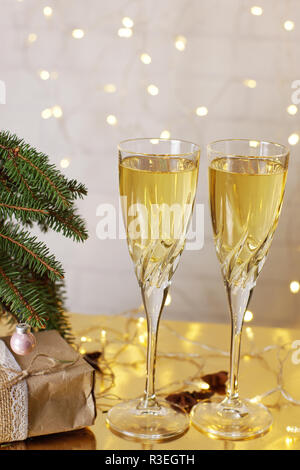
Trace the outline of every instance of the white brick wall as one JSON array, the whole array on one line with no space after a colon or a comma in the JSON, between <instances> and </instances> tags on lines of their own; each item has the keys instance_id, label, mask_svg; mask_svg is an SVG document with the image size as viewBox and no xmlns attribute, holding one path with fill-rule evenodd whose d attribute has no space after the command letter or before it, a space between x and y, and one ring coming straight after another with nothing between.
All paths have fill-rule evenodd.
<instances>
[{"instance_id":1,"label":"white brick wall","mask_svg":"<svg viewBox=\"0 0 300 470\"><path fill-rule=\"evenodd\" d=\"M225 296L212 242L207 200L206 165L205 145L216 138L243 137L271 139L285 144L291 132L300 132L300 111L294 117L287 115L286 108L291 102L291 82L300 78L300 0L160 0L84 0L22 0L0 0L0 79L6 83L6 105L0 104L0 127L14 131L49 154L57 165L65 156L72 160L65 173L86 183L89 189L89 197L79 205L88 223L90 238L85 245L79 246L54 234L46 236L48 244L62 261L66 269L69 301L68 306L73 311L91 313L115 313L139 305L140 298L125 241L99 241L96 237L96 207L103 202L118 203L117 146L119 139L156 135L167 128L173 137L182 138L199 143L203 149L197 200L206 204L206 241L202 252L185 252L175 277L172 292L173 303L166 309L165 317L206 321L228 321ZM300 157L298 144L293 149L283 214L268 260L258 283L251 305L257 324L290 325L300 323L299 296L289 293L289 281L300 278L300 192L299 187ZM127 40L117 36L124 15L134 19L133 36ZM41 110L57 104L61 106L64 114L61 119L41 119ZM181 34L187 38L187 49L180 53L174 46L175 37ZM37 72L42 69L59 73L56 80L41 81ZM252 4L259 4L265 11L259 18L249 13ZM202 105L208 106L208 115L203 118L196 117L195 108ZM73 39L71 33L74 28L83 28L86 36L80 40ZM160 91L158 96L152 97L145 90L150 83L157 85ZM143 65L139 58L142 52L150 53L152 60L151 65ZM295 21L295 30L287 33L282 27L286 19ZM114 82L118 91L113 94L104 93L103 85ZM119 123L115 126L106 125L107 114L115 114ZM256 79L257 87L251 90L243 85L243 79ZM42 11L45 4L53 7L53 17L45 18ZM29 33L37 33L37 40L29 46L27 39Z\"/></svg>"}]
</instances>

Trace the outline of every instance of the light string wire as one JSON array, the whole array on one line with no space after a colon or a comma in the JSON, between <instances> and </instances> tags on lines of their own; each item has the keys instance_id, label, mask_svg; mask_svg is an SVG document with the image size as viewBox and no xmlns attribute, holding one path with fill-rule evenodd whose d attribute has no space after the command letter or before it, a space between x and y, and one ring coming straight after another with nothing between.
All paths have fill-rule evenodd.
<instances>
[{"instance_id":1,"label":"light string wire","mask_svg":"<svg viewBox=\"0 0 300 470\"><path fill-rule=\"evenodd\" d=\"M117 92L119 99L119 108L112 102L112 111L124 108L127 86L131 79L131 75L140 58L141 53L148 53L151 48L149 42L149 33L144 16L145 10L140 3L136 2L127 2L123 5L103 13L101 17L102 22L114 24L118 14L120 22L115 24L131 32L130 36L121 37L117 29L112 30L112 36L119 34L121 41L130 41L132 36L139 35L139 44L127 65L123 74L123 84L113 91L112 96ZM51 2L51 14L43 18L42 14L44 6L41 6L41 23L43 31L39 27L36 35L34 27L30 28L29 16L32 10L23 2L16 2L15 7L12 11L12 20L15 28L21 20L23 30L28 29L28 37L19 45L22 49L24 66L35 74L37 73L36 66L29 52L31 47L35 47L38 42L49 32L53 31L55 24L62 26L62 10L57 2ZM208 110L215 108L219 98L230 85L237 81L242 81L247 88L249 85L249 77L243 81L241 77L233 77L220 83L215 93L208 98L208 102L196 103L194 108L186 104L181 93L176 92L172 98L176 101L183 115L189 118L189 124L199 132L199 128L197 115L201 117L201 124L204 125L203 117L207 115ZM68 103L68 111L61 109L55 98L60 91L60 72L58 76L54 60L48 60L47 78L42 80L52 81L50 115L46 118L53 117L58 118L60 131L70 148L74 148L74 143L69 133L68 118L76 109ZM170 19L177 33L172 35L170 31L162 29L161 31L175 47L179 51L175 58L176 66L180 66L182 55L192 39L182 35L182 20L191 7L190 2L186 1L181 6L180 15L173 13ZM71 25L67 24L64 28L65 41L61 43L64 53L67 53L68 42L67 37L74 42L83 40L88 33L95 30L99 18L96 15L94 19L82 20L82 24L76 25L77 30L82 32L82 36L74 36ZM248 1L243 4L241 3L235 13L235 24L238 31L242 14L248 14L248 21L254 21L259 25L267 14L260 6L252 7ZM289 14L292 10L291 4L286 2L281 15L281 27L285 34L280 39L283 43L286 54L291 58L292 54L291 46L292 42L291 30L286 29L284 20L291 19ZM146 91L146 85L152 83L153 70L147 65L141 69L141 79L145 92L141 97L147 113L153 113ZM118 125L121 132L125 130L124 123L118 120L118 116L111 115L116 119L106 122L111 126ZM93 151L89 144L76 139L76 146L82 151ZM300 140L299 135L295 132L289 145L296 145ZM61 159L61 165L64 169L71 163L70 157ZM206 109L205 114L197 114L196 105ZM97 73L98 58L94 65L90 67L90 71ZM51 106L60 108L62 112L57 115L51 110ZM125 26L123 22L125 18L132 21L132 26ZM106 44L99 50L99 59L105 51ZM183 47L177 48L178 38L182 38ZM259 16L252 12L253 8L262 10ZM168 124L161 118L162 130ZM129 8L133 19L127 18ZM108 111L106 105L104 121L107 118ZM28 38L32 35L36 36L32 42ZM164 129L162 133L167 132L170 138L171 132ZM103 83L101 87L105 93L105 84ZM156 53L152 51L153 61ZM52 76L55 71L55 80ZM233 42L232 47L237 47ZM256 80L252 79L255 84L256 88ZM112 71L112 77L116 76ZM298 107L294 105L296 112ZM190 119L192 115L196 119ZM293 25L294 30L294 22L290 21ZM25 17L26 21L21 19ZM47 61L45 65L47 70Z\"/></svg>"},{"instance_id":2,"label":"light string wire","mask_svg":"<svg viewBox=\"0 0 300 470\"><path fill-rule=\"evenodd\" d=\"M114 393L113 389L116 385L117 373L113 370L117 367L123 367L129 369L135 369L141 366L145 366L146 360L146 333L141 334L141 328L145 321L143 317L143 306L117 315L126 319L125 324L121 331L115 328L108 327L94 326L82 331L75 332L76 340L76 348L83 354L87 353L84 347L88 342L100 345L102 354L99 361L101 372L98 376L100 383L100 391L96 392L97 408L104 412L108 411L115 403L126 399ZM208 389L208 384L201 379L205 367L209 359L229 357L229 352L202 342L193 340L178 332L168 324L162 322L159 328L165 330L180 341L196 346L207 354L204 356L203 352L195 353L171 352L157 352L158 359L166 359L176 361L186 361L195 368L195 372L187 377L170 382L157 389L157 394L162 395L169 393L179 393L193 386L197 389ZM251 350L241 354L241 359L245 358L248 360L255 359L260 361L265 369L275 374L276 383L275 387L251 398L250 401L257 403L278 392L289 404L300 406L300 400L296 399L287 391L284 379L284 367L292 351L292 341L281 344L271 344L256 350L255 345L252 339ZM144 358L135 358L134 360L124 361L120 359L121 354L133 346L138 348ZM276 368L272 369L264 356L270 352L275 352L277 360ZM300 436L300 428L293 426L288 426L289 432ZM112 345L117 351L108 354L108 350ZM99 331L106 332L104 342ZM96 333L96 339L86 336ZM267 405L272 408L278 405Z\"/></svg>"}]
</instances>

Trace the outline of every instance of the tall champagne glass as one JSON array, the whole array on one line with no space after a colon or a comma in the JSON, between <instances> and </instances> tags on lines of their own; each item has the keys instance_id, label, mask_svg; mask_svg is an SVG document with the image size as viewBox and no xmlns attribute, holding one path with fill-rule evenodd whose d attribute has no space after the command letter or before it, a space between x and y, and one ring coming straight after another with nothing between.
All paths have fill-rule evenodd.
<instances>
[{"instance_id":1,"label":"tall champagne glass","mask_svg":"<svg viewBox=\"0 0 300 470\"><path fill-rule=\"evenodd\" d=\"M221 269L228 298L232 329L231 338L230 372L227 395L224 400L211 400L195 406L192 411L192 421L197 428L213 436L226 439L239 440L255 437L265 433L272 425L272 416L262 404L240 399L238 389L238 376L243 319L259 274L265 262L278 221L282 205L287 173L289 153L284 146L269 142L249 140L222 140L208 145L210 207L215 246Z\"/></svg>"},{"instance_id":2,"label":"tall champagne glass","mask_svg":"<svg viewBox=\"0 0 300 470\"><path fill-rule=\"evenodd\" d=\"M108 413L107 422L113 431L129 438L154 441L160 441L172 438L185 432L189 425L189 418L183 409L156 397L155 392L155 370L157 337L159 322L171 282L174 273L185 245L187 230L192 213L196 190L200 152L197 145L180 140L146 139L122 141L119 146L119 174L121 202L126 229L129 252L134 264L136 276L140 287L147 319L148 342L147 351L147 379L143 398L124 402L113 407Z\"/></svg>"}]
</instances>

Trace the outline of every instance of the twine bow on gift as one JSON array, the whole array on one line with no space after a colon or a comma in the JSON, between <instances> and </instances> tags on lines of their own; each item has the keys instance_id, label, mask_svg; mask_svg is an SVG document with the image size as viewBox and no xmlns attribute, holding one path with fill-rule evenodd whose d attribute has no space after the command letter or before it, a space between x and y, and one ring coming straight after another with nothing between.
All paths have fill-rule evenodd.
<instances>
[{"instance_id":1,"label":"twine bow on gift","mask_svg":"<svg viewBox=\"0 0 300 470\"><path fill-rule=\"evenodd\" d=\"M15 374L13 378L2 381L0 388L0 392L9 388L10 388L28 377L35 376L41 376L46 375L64 370L78 362L81 356L79 355L74 361L60 360L52 357L44 353L39 353L31 359L30 363L26 369L20 371L16 369L0 365L0 368L6 372L14 373ZM32 371L32 367L36 360L41 357L45 357L50 363L49 367L41 370Z\"/></svg>"}]
</instances>

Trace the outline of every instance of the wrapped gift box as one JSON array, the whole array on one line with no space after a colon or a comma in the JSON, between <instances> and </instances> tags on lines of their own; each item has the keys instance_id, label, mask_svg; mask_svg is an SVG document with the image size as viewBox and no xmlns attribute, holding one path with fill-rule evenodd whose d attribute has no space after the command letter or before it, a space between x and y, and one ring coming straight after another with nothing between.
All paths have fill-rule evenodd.
<instances>
[{"instance_id":1,"label":"wrapped gift box","mask_svg":"<svg viewBox=\"0 0 300 470\"><path fill-rule=\"evenodd\" d=\"M35 333L37 344L33 352L25 356L17 356L12 352L9 344L10 337L0 338L0 442L9 442L23 440L30 437L63 432L82 428L93 424L96 416L96 408L94 394L95 371L60 335L56 330Z\"/></svg>"}]
</instances>

